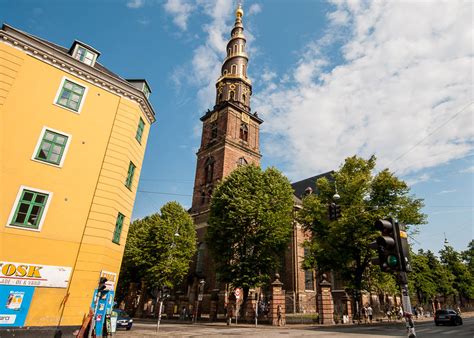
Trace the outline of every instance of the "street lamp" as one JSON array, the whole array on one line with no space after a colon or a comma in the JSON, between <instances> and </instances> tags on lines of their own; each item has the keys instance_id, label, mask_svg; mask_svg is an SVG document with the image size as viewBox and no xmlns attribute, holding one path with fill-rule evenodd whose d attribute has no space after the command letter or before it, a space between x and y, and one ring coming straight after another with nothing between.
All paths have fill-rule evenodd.
<instances>
[{"instance_id":1,"label":"street lamp","mask_svg":"<svg viewBox=\"0 0 474 338\"><path fill-rule=\"evenodd\" d=\"M196 303L196 307L194 319L195 324L197 322L197 318L199 311L199 303L203 300L203 296L205 283L206 283L204 279L202 279L199 281L198 290L198 298Z\"/></svg>"}]
</instances>

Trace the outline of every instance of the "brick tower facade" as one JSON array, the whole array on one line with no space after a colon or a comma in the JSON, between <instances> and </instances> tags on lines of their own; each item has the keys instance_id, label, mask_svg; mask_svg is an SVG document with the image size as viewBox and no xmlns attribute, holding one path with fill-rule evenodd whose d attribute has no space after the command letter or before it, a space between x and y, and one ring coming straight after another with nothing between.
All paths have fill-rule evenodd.
<instances>
[{"instance_id":1,"label":"brick tower facade","mask_svg":"<svg viewBox=\"0 0 474 338\"><path fill-rule=\"evenodd\" d=\"M208 313L216 311L219 315L224 313L224 304L228 299L231 290L226 290L227 285L220 285L217 281L214 263L205 240L209 216L209 204L212 193L218 182L222 180L240 165L253 164L259 165L261 156L259 144L259 132L262 121L257 114L251 112L250 103L252 92L252 84L247 75L248 57L246 53L246 42L242 22L243 10L239 7L236 12L236 18L226 50L226 55L221 68L221 73L216 83L216 96L214 108L206 112L201 118L203 125L200 148L197 153L196 175L190 212L195 223L198 240L197 254L191 266L187 282L187 289L182 297L183 302L188 302L194 309L199 308L198 312ZM310 279L308 284L308 272L301 267L304 256L302 244L306 235L296 221L293 225L293 235L286 252L281 258L281 272L283 287L287 292L288 298L287 303L291 308L290 312L294 312L296 308L314 312L316 303L315 292L314 272L309 271ZM198 296L202 291L203 297Z\"/></svg>"}]
</instances>

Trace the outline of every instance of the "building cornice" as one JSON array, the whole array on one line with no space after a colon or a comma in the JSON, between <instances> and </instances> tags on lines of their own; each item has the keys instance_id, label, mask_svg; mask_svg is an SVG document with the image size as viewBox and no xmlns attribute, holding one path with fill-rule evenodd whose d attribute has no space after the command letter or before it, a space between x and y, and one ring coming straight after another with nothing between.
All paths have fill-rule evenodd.
<instances>
[{"instance_id":1,"label":"building cornice","mask_svg":"<svg viewBox=\"0 0 474 338\"><path fill-rule=\"evenodd\" d=\"M136 102L140 105L150 124L156 121L154 110L144 93L134 87L125 81L114 77L96 68L87 65L58 49L53 47L34 37L24 33L8 25L4 25L8 30L0 30L0 41L22 51L27 54L37 59L92 84L110 92Z\"/></svg>"}]
</instances>

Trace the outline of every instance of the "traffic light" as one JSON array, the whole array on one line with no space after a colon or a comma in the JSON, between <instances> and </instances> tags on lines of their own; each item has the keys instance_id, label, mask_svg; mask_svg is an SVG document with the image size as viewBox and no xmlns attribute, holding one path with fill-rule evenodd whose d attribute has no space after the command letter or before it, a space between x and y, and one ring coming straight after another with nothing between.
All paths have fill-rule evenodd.
<instances>
[{"instance_id":1,"label":"traffic light","mask_svg":"<svg viewBox=\"0 0 474 338\"><path fill-rule=\"evenodd\" d=\"M332 220L336 220L341 217L341 207L335 203L330 203L329 206L329 219Z\"/></svg>"},{"instance_id":2,"label":"traffic light","mask_svg":"<svg viewBox=\"0 0 474 338\"><path fill-rule=\"evenodd\" d=\"M398 225L399 235L398 237L399 241L398 243L401 266L402 271L406 272L410 272L412 271L410 259L410 253L408 241L408 236L406 230L405 224L396 224Z\"/></svg>"},{"instance_id":3,"label":"traffic light","mask_svg":"<svg viewBox=\"0 0 474 338\"><path fill-rule=\"evenodd\" d=\"M98 287L98 291L100 292L105 290L107 286L106 287L106 282L109 280L105 277L100 277Z\"/></svg>"},{"instance_id":4,"label":"traffic light","mask_svg":"<svg viewBox=\"0 0 474 338\"><path fill-rule=\"evenodd\" d=\"M378 264L384 272L402 271L401 261L399 251L399 235L398 224L394 223L392 219L386 220L377 220L375 223L375 228L381 231L381 235L375 241L370 244L370 248L376 249L378 253L378 257L372 260L373 264Z\"/></svg>"}]
</instances>

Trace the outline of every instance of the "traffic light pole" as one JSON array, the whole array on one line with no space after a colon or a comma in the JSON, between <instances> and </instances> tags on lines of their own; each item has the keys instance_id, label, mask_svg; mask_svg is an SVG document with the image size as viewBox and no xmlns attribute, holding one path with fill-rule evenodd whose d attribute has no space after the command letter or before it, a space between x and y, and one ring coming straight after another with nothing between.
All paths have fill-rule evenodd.
<instances>
[{"instance_id":1,"label":"traffic light pole","mask_svg":"<svg viewBox=\"0 0 474 338\"><path fill-rule=\"evenodd\" d=\"M412 316L412 308L410 299L409 294L408 285L408 281L406 272L400 272L398 276L399 278L399 283L402 296L403 315L405 319L405 323L407 331L407 337L412 338L416 337L415 326Z\"/></svg>"}]
</instances>

